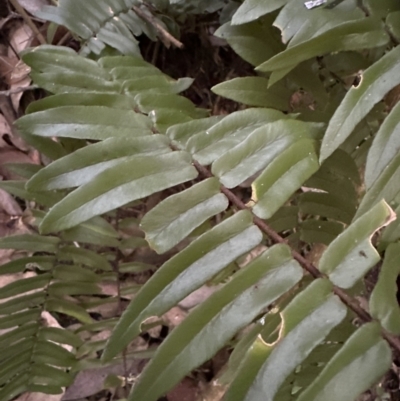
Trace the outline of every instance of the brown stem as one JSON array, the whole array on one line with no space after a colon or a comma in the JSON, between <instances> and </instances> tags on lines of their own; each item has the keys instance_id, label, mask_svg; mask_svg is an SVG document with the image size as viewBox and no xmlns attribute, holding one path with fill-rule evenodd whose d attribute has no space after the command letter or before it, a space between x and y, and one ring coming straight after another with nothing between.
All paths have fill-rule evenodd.
<instances>
[{"instance_id":1,"label":"brown stem","mask_svg":"<svg viewBox=\"0 0 400 401\"><path fill-rule=\"evenodd\" d=\"M363 322L371 322L373 319L368 312L361 307L358 301L349 295L342 289L336 286L333 286L333 291L347 307L351 309ZM315 266L298 252L292 249L293 258L308 272L315 278L327 278L327 276L320 272L316 266ZM276 243L287 244L287 241L283 238L275 231L263 220L256 216L254 216L254 223ZM234 193L225 187L221 185L221 192L225 194L229 201L238 208L242 210L250 210ZM388 332L382 328L382 335L386 340L400 356L400 339L396 336ZM213 177L207 168L194 161L194 165L199 172L199 173L208 178Z\"/></svg>"},{"instance_id":2,"label":"brown stem","mask_svg":"<svg viewBox=\"0 0 400 401\"><path fill-rule=\"evenodd\" d=\"M171 44L178 48L182 48L184 47L183 43L178 40L173 36L166 30L164 28L156 19L152 14L148 14L139 7L134 5L132 8L138 16L145 20L155 27L160 37L160 38L167 47L170 47Z\"/></svg>"}]
</instances>

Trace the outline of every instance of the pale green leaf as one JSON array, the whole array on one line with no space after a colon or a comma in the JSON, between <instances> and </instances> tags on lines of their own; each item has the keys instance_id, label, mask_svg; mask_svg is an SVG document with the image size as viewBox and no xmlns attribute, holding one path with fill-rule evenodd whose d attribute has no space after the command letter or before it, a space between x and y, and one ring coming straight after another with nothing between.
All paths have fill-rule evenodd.
<instances>
[{"instance_id":1,"label":"pale green leaf","mask_svg":"<svg viewBox=\"0 0 400 401\"><path fill-rule=\"evenodd\" d=\"M83 139L102 140L113 137L126 137L150 135L151 121L146 117L133 111L120 110L102 106L63 106L56 108L47 110L23 116L18 120L17 125L20 130L29 134L47 137L54 137L56 136Z\"/></svg>"},{"instance_id":2,"label":"pale green leaf","mask_svg":"<svg viewBox=\"0 0 400 401\"><path fill-rule=\"evenodd\" d=\"M166 135L172 140L174 145L181 149L185 149L187 143L190 138L195 136L201 133L206 131L221 120L224 116L213 116L205 118L198 119L187 122L174 125L168 128Z\"/></svg>"},{"instance_id":3,"label":"pale green leaf","mask_svg":"<svg viewBox=\"0 0 400 401\"><path fill-rule=\"evenodd\" d=\"M282 119L289 118L286 115L279 111L271 109L257 109L251 108L246 110L235 112L224 118L219 122L205 132L197 135L189 140L187 144L187 149L200 164L206 165L210 164L219 157L223 155L229 150L246 139L248 135L256 129L268 123Z\"/></svg>"},{"instance_id":4,"label":"pale green leaf","mask_svg":"<svg viewBox=\"0 0 400 401\"><path fill-rule=\"evenodd\" d=\"M364 14L359 8L356 0L338 1L339 4L331 3L335 7L316 7L310 10L305 7L305 1L292 0L287 2L286 6L282 9L275 21L274 26L278 27L282 33L282 39L285 44L290 40L289 47L296 45L305 41L319 36L323 33L337 26L355 19L364 18Z\"/></svg>"},{"instance_id":5,"label":"pale green leaf","mask_svg":"<svg viewBox=\"0 0 400 401\"><path fill-rule=\"evenodd\" d=\"M294 192L300 188L302 184L318 170L319 166L315 149L315 144L313 140L307 139L300 139L292 144L272 161L252 184L252 203L254 213L259 217L265 219L271 218L274 213L287 201Z\"/></svg>"},{"instance_id":6,"label":"pale green leaf","mask_svg":"<svg viewBox=\"0 0 400 401\"><path fill-rule=\"evenodd\" d=\"M141 221L141 227L146 235L146 239L154 250L159 253L164 253L176 245L183 239L187 237L194 229L213 216L225 210L229 204L228 199L220 191L220 183L214 178L210 178L178 194L171 196L160 203L149 212Z\"/></svg>"},{"instance_id":7,"label":"pale green leaf","mask_svg":"<svg viewBox=\"0 0 400 401\"><path fill-rule=\"evenodd\" d=\"M319 265L320 271L328 275L330 279L334 284L344 288L350 288L361 278L380 260L380 256L371 243L371 238L374 233L383 226L387 225L394 218L392 209L383 201L381 201L367 212L356 220L341 234L333 241L321 257Z\"/></svg>"},{"instance_id":8,"label":"pale green leaf","mask_svg":"<svg viewBox=\"0 0 400 401\"><path fill-rule=\"evenodd\" d=\"M373 107L377 103L393 88L400 83L400 63L398 62L400 55L400 47L395 47L369 68L362 74L362 79L359 85L351 88L340 105L337 109L330 122L322 143L320 161L324 160L345 141L352 132L356 126L368 113Z\"/></svg>"},{"instance_id":9,"label":"pale green leaf","mask_svg":"<svg viewBox=\"0 0 400 401\"><path fill-rule=\"evenodd\" d=\"M247 211L242 211L229 218L195 240L186 248L163 265L149 280L126 310L116 328L104 352L103 359L108 360L119 352L135 337L139 334L141 323L150 316L161 315L203 284L239 257L249 251L261 242L262 238L261 231L252 224L252 215Z\"/></svg>"},{"instance_id":10,"label":"pale green leaf","mask_svg":"<svg viewBox=\"0 0 400 401\"><path fill-rule=\"evenodd\" d=\"M130 401L142 400L153 401L170 389L194 368L200 365L213 355L239 330L254 319L260 311L288 290L302 278L302 272L298 263L292 259L290 250L287 246L277 245L264 253L235 275L233 279L220 290L215 293L196 309L174 330L160 347L135 386L129 398Z\"/></svg>"},{"instance_id":11,"label":"pale green leaf","mask_svg":"<svg viewBox=\"0 0 400 401\"><path fill-rule=\"evenodd\" d=\"M198 175L197 171L190 163L190 159L186 153L180 152L174 152L169 154L156 156L139 156L110 168L96 176L93 180L71 193L51 209L41 223L40 228L43 233L54 231L59 231L73 227L94 217L112 210L133 201L178 184L194 179Z\"/></svg>"},{"instance_id":12,"label":"pale green leaf","mask_svg":"<svg viewBox=\"0 0 400 401\"><path fill-rule=\"evenodd\" d=\"M70 52L63 54L61 52L55 53L50 51L52 46L47 45L31 49L23 54L22 58L25 63L31 67L32 71L36 71L41 73L48 72L52 73L57 72L62 73L73 72L86 75L96 79L101 78L105 80L111 81L111 75L97 64L95 61L79 56L75 53L70 53ZM58 49L56 46L52 48Z\"/></svg>"},{"instance_id":13,"label":"pale green leaf","mask_svg":"<svg viewBox=\"0 0 400 401\"><path fill-rule=\"evenodd\" d=\"M379 381L386 371L390 369L391 363L391 352L389 346L381 337L379 324L374 323L368 323L356 331L329 362L320 374L313 382L300 396L297 401L352 401L356 399L359 394L366 390Z\"/></svg>"},{"instance_id":14,"label":"pale green leaf","mask_svg":"<svg viewBox=\"0 0 400 401\"><path fill-rule=\"evenodd\" d=\"M348 50L356 50L386 45L390 39L384 29L381 21L371 18L362 18L364 19L348 22L340 25L316 37L289 48L257 67L257 70L265 72L274 71L270 79L270 85L282 78L300 63L313 57L320 56L326 53Z\"/></svg>"},{"instance_id":15,"label":"pale green leaf","mask_svg":"<svg viewBox=\"0 0 400 401\"><path fill-rule=\"evenodd\" d=\"M237 25L243 24L257 19L262 16L275 10L280 8L286 4L288 0L270 0L266 2L258 0L245 0L236 12L232 18L232 24Z\"/></svg>"},{"instance_id":16,"label":"pale green leaf","mask_svg":"<svg viewBox=\"0 0 400 401\"><path fill-rule=\"evenodd\" d=\"M244 77L242 78L235 78L231 80L223 82L213 87L211 90L218 95L250 106L270 107L279 110L286 111L289 109L290 91L280 84L276 84L269 88L268 87L268 79L261 77Z\"/></svg>"},{"instance_id":17,"label":"pale green leaf","mask_svg":"<svg viewBox=\"0 0 400 401\"><path fill-rule=\"evenodd\" d=\"M312 137L312 133L319 130L319 127L311 124L293 120L282 120L267 124L255 130L251 133L240 143L233 148L227 151L212 164L212 173L219 178L222 184L228 188L233 188L240 184L253 175L261 171L267 166L273 163L273 161L283 154L285 150L303 139ZM310 151L310 146L307 146L307 150Z\"/></svg>"},{"instance_id":18,"label":"pale green leaf","mask_svg":"<svg viewBox=\"0 0 400 401\"><path fill-rule=\"evenodd\" d=\"M229 22L218 28L214 35L220 38L225 39L232 48L241 58L255 66L259 65L272 57L279 52L284 50L284 46L281 42L279 35L279 31L272 26L272 18L261 18L263 19L242 25L233 25Z\"/></svg>"},{"instance_id":19,"label":"pale green leaf","mask_svg":"<svg viewBox=\"0 0 400 401\"><path fill-rule=\"evenodd\" d=\"M132 108L134 103L132 99L126 96L120 94L108 93L64 93L56 95L50 96L31 103L26 110L26 114L29 114L54 108L65 106L102 106L115 109L126 110L132 110Z\"/></svg>"},{"instance_id":20,"label":"pale green leaf","mask_svg":"<svg viewBox=\"0 0 400 401\"><path fill-rule=\"evenodd\" d=\"M123 92L132 95L142 92L146 91L164 94L176 94L181 92L189 88L193 82L193 79L189 78L181 78L177 80L172 79L167 76L150 76L146 77L128 80L123 82L122 88Z\"/></svg>"},{"instance_id":21,"label":"pale green leaf","mask_svg":"<svg viewBox=\"0 0 400 401\"><path fill-rule=\"evenodd\" d=\"M371 316L378 320L386 330L396 335L400 335L400 310L396 295L398 290L396 280L400 272L400 264L397 262L400 254L400 244L390 244L386 250L384 260L379 273L378 281L374 288L370 297L369 308Z\"/></svg>"},{"instance_id":22,"label":"pale green leaf","mask_svg":"<svg viewBox=\"0 0 400 401\"><path fill-rule=\"evenodd\" d=\"M44 168L28 181L26 186L28 190L41 191L77 187L89 183L100 173L111 167L117 166L137 155L153 155L171 152L171 150L168 146L168 140L162 135L154 135L134 138L124 137L116 137L107 139L101 142L90 145L76 151L69 155L57 160Z\"/></svg>"}]
</instances>

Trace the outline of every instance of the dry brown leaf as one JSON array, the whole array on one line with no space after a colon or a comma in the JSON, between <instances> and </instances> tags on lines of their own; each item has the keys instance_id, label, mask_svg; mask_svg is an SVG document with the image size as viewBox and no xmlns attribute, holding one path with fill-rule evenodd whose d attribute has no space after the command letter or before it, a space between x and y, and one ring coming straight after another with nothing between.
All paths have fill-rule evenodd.
<instances>
[{"instance_id":1,"label":"dry brown leaf","mask_svg":"<svg viewBox=\"0 0 400 401\"><path fill-rule=\"evenodd\" d=\"M163 319L166 324L170 327L175 327L179 325L186 317L188 313L180 308L181 307L173 307L172 309L163 315Z\"/></svg>"},{"instance_id":2,"label":"dry brown leaf","mask_svg":"<svg viewBox=\"0 0 400 401\"><path fill-rule=\"evenodd\" d=\"M6 149L2 148L4 149L0 149L0 174L7 180L14 180L22 178L10 170L4 165L8 163L33 163L33 160L29 156L22 152L8 148Z\"/></svg>"},{"instance_id":3,"label":"dry brown leaf","mask_svg":"<svg viewBox=\"0 0 400 401\"><path fill-rule=\"evenodd\" d=\"M5 191L1 189L0 190L0 211L4 211L6 213L10 216L21 216L22 214L22 209L13 197Z\"/></svg>"},{"instance_id":4,"label":"dry brown leaf","mask_svg":"<svg viewBox=\"0 0 400 401\"><path fill-rule=\"evenodd\" d=\"M203 285L203 286L196 290L190 294L188 296L178 303L179 306L187 310L192 308L203 302L211 296L211 295L222 287L222 285L211 286Z\"/></svg>"},{"instance_id":5,"label":"dry brown leaf","mask_svg":"<svg viewBox=\"0 0 400 401\"><path fill-rule=\"evenodd\" d=\"M24 393L14 401L61 401L63 394L52 395L40 393Z\"/></svg>"},{"instance_id":6,"label":"dry brown leaf","mask_svg":"<svg viewBox=\"0 0 400 401\"><path fill-rule=\"evenodd\" d=\"M198 397L199 393L199 389L197 386L196 381L187 377L185 377L175 388L168 393L167 397L169 401L194 401Z\"/></svg>"},{"instance_id":7,"label":"dry brown leaf","mask_svg":"<svg viewBox=\"0 0 400 401\"><path fill-rule=\"evenodd\" d=\"M107 366L103 368L95 369L90 369L80 372L76 377L73 384L67 389L62 399L62 401L78 400L95 394L99 392L103 389L103 382L110 374L115 375L124 376L124 368L122 364L111 366ZM146 362L142 360L135 360L132 362L128 363L128 373L134 376L136 376L140 374Z\"/></svg>"}]
</instances>

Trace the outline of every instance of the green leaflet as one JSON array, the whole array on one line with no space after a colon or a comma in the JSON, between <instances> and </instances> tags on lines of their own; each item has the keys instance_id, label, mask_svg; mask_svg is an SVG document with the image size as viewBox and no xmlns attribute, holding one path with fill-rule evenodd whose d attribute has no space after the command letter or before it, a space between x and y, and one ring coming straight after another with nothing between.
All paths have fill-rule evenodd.
<instances>
[{"instance_id":1,"label":"green leaflet","mask_svg":"<svg viewBox=\"0 0 400 401\"><path fill-rule=\"evenodd\" d=\"M60 3L58 7L44 5L41 10L36 13L37 17L65 26L72 32L87 40L81 51L86 54L92 51L97 55L108 45L116 49L123 54L140 56L140 51L134 35L140 35L144 30L147 31L145 24L130 8L135 4L135 0L129 0L128 2L110 1L101 1L93 0L87 1L78 8L76 1L70 0L65 0Z\"/></svg>"},{"instance_id":2,"label":"green leaflet","mask_svg":"<svg viewBox=\"0 0 400 401\"><path fill-rule=\"evenodd\" d=\"M65 241L75 241L79 243L89 243L94 245L119 247L118 234L113 227L113 226L101 217L97 216L84 223L81 224L68 230L64 230L61 234L62 239Z\"/></svg>"},{"instance_id":3,"label":"green leaflet","mask_svg":"<svg viewBox=\"0 0 400 401\"><path fill-rule=\"evenodd\" d=\"M363 215L357 219L341 234L331 243L322 256L320 260L319 267L320 271L328 275L330 279L334 284L343 288L350 288L362 277L380 260L380 256L372 245L370 240L373 234L383 226L387 225L393 220L394 216L393 212L385 201L381 201Z\"/></svg>"},{"instance_id":4,"label":"green leaflet","mask_svg":"<svg viewBox=\"0 0 400 401\"><path fill-rule=\"evenodd\" d=\"M252 184L252 202L254 214L261 218L266 219L271 218L274 213L278 210L301 185L317 171L319 166L315 149L315 144L313 140L304 138L298 140L291 144L276 157L269 164L257 179Z\"/></svg>"},{"instance_id":5,"label":"green leaflet","mask_svg":"<svg viewBox=\"0 0 400 401\"><path fill-rule=\"evenodd\" d=\"M77 247L72 245L68 245L61 248L57 254L57 258L59 261L72 262L76 264L82 265L86 266L91 267L97 270L107 271L111 271L112 267L106 258L97 252L81 247Z\"/></svg>"},{"instance_id":6,"label":"green leaflet","mask_svg":"<svg viewBox=\"0 0 400 401\"><path fill-rule=\"evenodd\" d=\"M394 211L397 217L396 220L392 221L383 231L383 235L382 233L380 248L383 246L384 248L388 243L392 242L396 242L400 237L400 220L398 216L400 216L400 204Z\"/></svg>"},{"instance_id":7,"label":"green leaflet","mask_svg":"<svg viewBox=\"0 0 400 401\"><path fill-rule=\"evenodd\" d=\"M28 134L46 137L52 137L56 136L82 139L99 140L104 140L113 137L126 137L151 135L151 122L147 117L132 111L120 110L102 106L62 106L55 108L46 110L23 116L18 120L17 125L20 130Z\"/></svg>"},{"instance_id":8,"label":"green leaflet","mask_svg":"<svg viewBox=\"0 0 400 401\"><path fill-rule=\"evenodd\" d=\"M3 165L7 170L24 178L28 179L30 178L44 167L36 164L28 163L7 163Z\"/></svg>"},{"instance_id":9,"label":"green leaflet","mask_svg":"<svg viewBox=\"0 0 400 401\"><path fill-rule=\"evenodd\" d=\"M55 261L55 256L46 255L44 256L37 256L25 257L13 260L0 266L0 274L11 274L15 273L22 272L29 267L36 267L40 270L49 270L54 265Z\"/></svg>"},{"instance_id":10,"label":"green leaflet","mask_svg":"<svg viewBox=\"0 0 400 401\"><path fill-rule=\"evenodd\" d=\"M262 333L258 337L248 352L240 367L235 380L225 396L224 401L272 401L282 384L289 375L329 333L337 325L343 320L347 313L347 309L336 296L332 295L332 284L327 280L317 280L293 299L291 303L281 313L282 322L279 337L275 343L269 344L262 339Z\"/></svg>"},{"instance_id":11,"label":"green leaflet","mask_svg":"<svg viewBox=\"0 0 400 401\"><path fill-rule=\"evenodd\" d=\"M381 338L379 325L375 323L368 323L356 331L346 342L343 346L328 363L321 373L305 391L299 396L298 401L353 401L357 396L377 382L390 367L391 363L391 352L387 343Z\"/></svg>"},{"instance_id":12,"label":"green leaflet","mask_svg":"<svg viewBox=\"0 0 400 401\"><path fill-rule=\"evenodd\" d=\"M361 216L369 210L380 201L384 200L392 205L397 203L395 200L399 193L400 189L399 185L400 175L400 154L397 154L391 162L387 165L382 173L372 185L364 196L355 216L357 217Z\"/></svg>"},{"instance_id":13,"label":"green leaflet","mask_svg":"<svg viewBox=\"0 0 400 401\"><path fill-rule=\"evenodd\" d=\"M135 386L129 398L130 401L142 400L153 401L170 389L183 378L186 374L209 358L229 340L239 329L243 327L256 317L259 312L298 282L303 275L300 266L292 259L290 250L287 246L277 245L272 248L250 263L247 267L236 274L232 280L198 307L176 328L159 348L155 356L142 374L139 382Z\"/></svg>"},{"instance_id":14,"label":"green leaflet","mask_svg":"<svg viewBox=\"0 0 400 401\"><path fill-rule=\"evenodd\" d=\"M205 118L199 119L174 125L168 128L166 134L172 141L174 145L183 150L186 149L187 142L193 137L201 133L206 131L221 120L224 116L213 116Z\"/></svg>"},{"instance_id":15,"label":"green leaflet","mask_svg":"<svg viewBox=\"0 0 400 401\"><path fill-rule=\"evenodd\" d=\"M220 191L220 183L214 178L210 178L178 194L171 196L160 203L144 216L141 222L141 227L146 235L146 239L152 248L159 253L164 253L176 245L194 230L204 222L213 216L225 210L229 204L228 199Z\"/></svg>"},{"instance_id":16,"label":"green leaflet","mask_svg":"<svg viewBox=\"0 0 400 401\"><path fill-rule=\"evenodd\" d=\"M280 110L285 111L289 109L290 92L282 85L276 84L269 88L268 87L268 79L261 77L244 77L242 78L236 78L219 84L213 87L212 90L216 94L241 103L251 106L269 107Z\"/></svg>"},{"instance_id":17,"label":"green leaflet","mask_svg":"<svg viewBox=\"0 0 400 401\"><path fill-rule=\"evenodd\" d=\"M47 72L52 73L56 72L63 73L73 72L86 75L90 78L97 79L102 79L106 81L111 81L111 75L99 66L98 63L90 59L78 56L75 52L68 52L55 54L53 50L57 50L61 48L55 46L48 45L30 49L21 54L24 62L31 67L32 71L43 73Z\"/></svg>"},{"instance_id":18,"label":"green leaflet","mask_svg":"<svg viewBox=\"0 0 400 401\"><path fill-rule=\"evenodd\" d=\"M299 200L299 209L302 213L316 215L325 217L348 224L350 224L354 216L354 209L352 202L346 203L341 198L330 193L317 192L313 192L306 192L300 195Z\"/></svg>"},{"instance_id":19,"label":"green leaflet","mask_svg":"<svg viewBox=\"0 0 400 401\"><path fill-rule=\"evenodd\" d=\"M387 16L386 21L386 23L390 31L397 40L400 40L400 22L399 24L400 11L394 11L396 12L392 12Z\"/></svg>"},{"instance_id":20,"label":"green leaflet","mask_svg":"<svg viewBox=\"0 0 400 401\"><path fill-rule=\"evenodd\" d=\"M307 141L303 141L306 137L312 145L311 139L315 132L319 131L319 127L316 125L293 120L285 121L281 120L263 126L255 130L251 133L240 143L233 148L227 151L212 164L212 172L221 182L225 187L230 188L235 187L273 163L275 159L284 154L285 150L297 142L301 141L303 145ZM305 145L307 149L306 155L311 156L310 146Z\"/></svg>"},{"instance_id":21,"label":"green leaflet","mask_svg":"<svg viewBox=\"0 0 400 401\"><path fill-rule=\"evenodd\" d=\"M341 24L357 19L364 18L364 13L358 7L356 0L348 0L341 2L334 7L319 7L309 10L305 7L305 2L294 0L289 0L280 12L273 25L277 27L282 31L282 39L284 43L290 42L288 46L290 47L316 37L327 31L332 29Z\"/></svg>"},{"instance_id":22,"label":"green leaflet","mask_svg":"<svg viewBox=\"0 0 400 401\"><path fill-rule=\"evenodd\" d=\"M245 0L241 5L232 18L232 25L238 25L253 21L266 14L278 9L286 4L288 0L270 0L267 2L256 0Z\"/></svg>"},{"instance_id":23,"label":"green leaflet","mask_svg":"<svg viewBox=\"0 0 400 401\"><path fill-rule=\"evenodd\" d=\"M369 303L369 309L372 317L378 320L386 330L396 335L400 335L400 314L398 302L396 297L397 289L396 279L400 272L400 266L398 262L398 258L400 253L400 244L390 244L386 250L384 260L380 270L378 281L372 292Z\"/></svg>"},{"instance_id":24,"label":"green leaflet","mask_svg":"<svg viewBox=\"0 0 400 401\"><path fill-rule=\"evenodd\" d=\"M81 148L69 155L57 160L44 168L27 182L26 186L27 190L42 191L74 187L78 187L88 183L94 179L97 175L111 167L117 166L122 163L129 160L138 155L153 155L172 152L168 145L168 139L161 135L153 135L133 138L125 137L115 137Z\"/></svg>"},{"instance_id":25,"label":"green leaflet","mask_svg":"<svg viewBox=\"0 0 400 401\"><path fill-rule=\"evenodd\" d=\"M330 52L334 52L346 50L356 50L386 45L390 39L384 30L381 21L371 18L362 18L364 19L344 23L316 37L289 48L260 65L256 69L264 72L273 71L269 84L271 85L281 79L300 63L313 57L321 55Z\"/></svg>"},{"instance_id":26,"label":"green leaflet","mask_svg":"<svg viewBox=\"0 0 400 401\"><path fill-rule=\"evenodd\" d=\"M53 191L45 193L31 191L25 190L25 181L16 181L8 180L0 182L0 187L8 192L13 195L22 199L32 201L40 205L51 207L52 206L63 198L63 194Z\"/></svg>"},{"instance_id":27,"label":"green leaflet","mask_svg":"<svg viewBox=\"0 0 400 401\"><path fill-rule=\"evenodd\" d=\"M369 13L373 15L381 18L385 18L388 14L397 10L400 10L400 6L398 2L395 0L383 0L378 3L372 0L366 0L364 1L366 9L370 12Z\"/></svg>"},{"instance_id":28,"label":"green leaflet","mask_svg":"<svg viewBox=\"0 0 400 401\"><path fill-rule=\"evenodd\" d=\"M245 60L255 66L259 65L272 57L279 52L285 50L281 42L278 34L278 30L272 27L272 18L261 18L263 19L242 25L233 25L228 22L218 28L214 35L220 38L225 39L236 53Z\"/></svg>"},{"instance_id":29,"label":"green leaflet","mask_svg":"<svg viewBox=\"0 0 400 401\"><path fill-rule=\"evenodd\" d=\"M148 91L149 93L166 94L176 94L188 89L193 82L193 78L179 78L178 80L174 80L166 76L148 76L148 77L132 79L123 82L122 89L126 94L134 95L140 92L144 91Z\"/></svg>"},{"instance_id":30,"label":"green leaflet","mask_svg":"<svg viewBox=\"0 0 400 401\"><path fill-rule=\"evenodd\" d=\"M333 221L329 221L309 219L301 222L300 227L300 239L307 243L319 243L329 245L332 241L336 239L339 234L343 232L344 228L343 224Z\"/></svg>"},{"instance_id":31,"label":"green leaflet","mask_svg":"<svg viewBox=\"0 0 400 401\"><path fill-rule=\"evenodd\" d=\"M257 109L251 108L246 110L235 112L224 118L219 122L205 132L192 137L187 143L186 150L190 152L193 156L200 164L205 165L210 164L219 157L223 155L229 150L246 139L248 135L256 129L268 123L287 118L282 112L271 109Z\"/></svg>"},{"instance_id":32,"label":"green leaflet","mask_svg":"<svg viewBox=\"0 0 400 401\"><path fill-rule=\"evenodd\" d=\"M110 108L124 110L132 110L134 103L131 98L123 95L110 93L63 93L44 98L31 103L26 110L26 114L47 110L53 108L65 106L104 106Z\"/></svg>"},{"instance_id":33,"label":"green leaflet","mask_svg":"<svg viewBox=\"0 0 400 401\"><path fill-rule=\"evenodd\" d=\"M400 103L397 103L396 105L385 119L374 139L371 147L368 153L365 174L365 180L367 191L379 177L395 157L400 150Z\"/></svg>"},{"instance_id":34,"label":"green leaflet","mask_svg":"<svg viewBox=\"0 0 400 401\"><path fill-rule=\"evenodd\" d=\"M398 62L400 55L400 47L395 47L378 61L370 67L363 73L361 83L356 87L351 88L337 109L330 122L321 146L321 150L320 161L324 160L347 139L356 126L368 113L373 107L377 103L393 88L400 83L399 77L400 65Z\"/></svg>"},{"instance_id":35,"label":"green leaflet","mask_svg":"<svg viewBox=\"0 0 400 401\"><path fill-rule=\"evenodd\" d=\"M315 174L303 184L309 190L299 195L299 210L308 219L301 222L300 227L300 238L304 241L310 243L322 243L328 245L343 231L345 225L350 224L357 209L358 203L358 195L356 189L360 184L360 179L358 170L353 159L347 153L340 149L338 149L326 160Z\"/></svg>"},{"instance_id":36,"label":"green leaflet","mask_svg":"<svg viewBox=\"0 0 400 401\"><path fill-rule=\"evenodd\" d=\"M196 178L198 172L190 163L190 159L185 152L174 152L170 154L155 156L139 156L110 168L96 176L92 181L84 185L68 195L60 202L51 209L41 223L40 228L43 233L55 231L59 231L73 227L94 217L102 214L133 201L170 187L187 181Z\"/></svg>"},{"instance_id":37,"label":"green leaflet","mask_svg":"<svg viewBox=\"0 0 400 401\"><path fill-rule=\"evenodd\" d=\"M124 313L105 349L103 359L107 361L119 352L135 337L140 333L141 324L149 317L156 315L160 316L193 291L198 288L239 257L249 251L261 242L262 238L261 231L253 225L251 213L247 211L241 211L213 228L194 241L187 247L163 265L143 287Z\"/></svg>"},{"instance_id":38,"label":"green leaflet","mask_svg":"<svg viewBox=\"0 0 400 401\"><path fill-rule=\"evenodd\" d=\"M47 236L43 236L38 234L22 234L18 235L0 238L0 249L9 249L24 250L34 252L44 252L53 253L57 252L58 246L60 239L56 237Z\"/></svg>"}]
</instances>

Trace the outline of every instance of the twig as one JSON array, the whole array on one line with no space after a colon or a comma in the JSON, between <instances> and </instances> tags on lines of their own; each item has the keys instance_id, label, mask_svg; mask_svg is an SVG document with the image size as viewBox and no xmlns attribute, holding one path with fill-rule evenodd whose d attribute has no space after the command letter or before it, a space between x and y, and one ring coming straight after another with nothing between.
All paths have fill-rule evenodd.
<instances>
[{"instance_id":1,"label":"twig","mask_svg":"<svg viewBox=\"0 0 400 401\"><path fill-rule=\"evenodd\" d=\"M0 90L0 95L8 96L22 92L30 90L33 90L38 88L38 86L34 85L30 85L32 86L20 87L19 87L12 89L1 91Z\"/></svg>"},{"instance_id":2,"label":"twig","mask_svg":"<svg viewBox=\"0 0 400 401\"><path fill-rule=\"evenodd\" d=\"M183 43L178 40L167 31L161 25L152 14L148 14L137 6L133 6L132 8L136 13L139 16L144 19L156 28L156 29L159 34L160 38L167 47L169 48L171 44L178 48L182 48L184 47Z\"/></svg>"},{"instance_id":3,"label":"twig","mask_svg":"<svg viewBox=\"0 0 400 401\"><path fill-rule=\"evenodd\" d=\"M343 290L340 287L334 286L333 291L341 300L344 304L356 313L359 318L365 322L370 322L374 319L360 305L358 301L349 295ZM319 271L318 268L305 258L298 252L292 249L293 258L300 263L304 269L310 273L315 278L327 278L327 276ZM287 244L287 241L275 231L263 220L258 217L254 216L254 223L276 243ZM222 185L221 192L224 193L231 203L242 210L250 210L234 193ZM400 339L396 336L388 332L382 328L382 335L386 340L397 352L400 356ZM204 176L208 178L213 177L207 168L194 161L194 165L199 172Z\"/></svg>"},{"instance_id":4,"label":"twig","mask_svg":"<svg viewBox=\"0 0 400 401\"><path fill-rule=\"evenodd\" d=\"M33 22L25 10L19 3L17 0L10 0L11 3L17 12L22 16L24 20L36 35L38 39L41 44L45 44L47 43L44 37Z\"/></svg>"}]
</instances>

